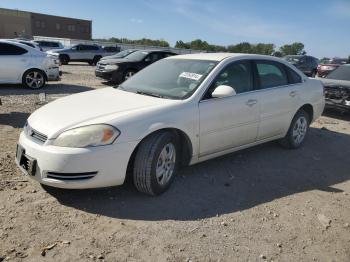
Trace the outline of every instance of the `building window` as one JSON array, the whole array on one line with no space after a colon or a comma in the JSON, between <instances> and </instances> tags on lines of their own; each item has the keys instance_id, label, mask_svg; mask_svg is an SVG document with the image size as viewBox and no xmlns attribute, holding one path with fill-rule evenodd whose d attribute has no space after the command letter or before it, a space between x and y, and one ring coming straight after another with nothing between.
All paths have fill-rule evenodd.
<instances>
[{"instance_id":1,"label":"building window","mask_svg":"<svg viewBox=\"0 0 350 262\"><path fill-rule=\"evenodd\" d=\"M75 32L76 28L75 29L75 25L68 25L68 31L73 32Z\"/></svg>"},{"instance_id":2,"label":"building window","mask_svg":"<svg viewBox=\"0 0 350 262\"><path fill-rule=\"evenodd\" d=\"M35 26L38 28L45 28L46 25L44 21L36 20L35 22Z\"/></svg>"},{"instance_id":3,"label":"building window","mask_svg":"<svg viewBox=\"0 0 350 262\"><path fill-rule=\"evenodd\" d=\"M61 25L58 23L56 23L56 30L60 30L61 29Z\"/></svg>"}]
</instances>

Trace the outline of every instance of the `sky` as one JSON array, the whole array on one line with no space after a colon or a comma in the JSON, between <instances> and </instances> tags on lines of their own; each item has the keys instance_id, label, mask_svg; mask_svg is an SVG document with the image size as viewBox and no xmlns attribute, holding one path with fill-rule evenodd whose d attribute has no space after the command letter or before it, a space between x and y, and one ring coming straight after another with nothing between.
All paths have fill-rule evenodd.
<instances>
[{"instance_id":1,"label":"sky","mask_svg":"<svg viewBox=\"0 0 350 262\"><path fill-rule=\"evenodd\" d=\"M318 57L348 57L350 53L350 0L231 0L134 0L130 1L114 0L61 0L57 1L47 0L0 0L0 7L92 20L93 24L93 38L125 37L132 39L149 38L166 40L173 46L178 39L185 42L197 39L202 39L212 44L225 45L236 44L240 42L262 43L274 43L277 47L297 41L305 44L305 48L308 54Z\"/></svg>"}]
</instances>

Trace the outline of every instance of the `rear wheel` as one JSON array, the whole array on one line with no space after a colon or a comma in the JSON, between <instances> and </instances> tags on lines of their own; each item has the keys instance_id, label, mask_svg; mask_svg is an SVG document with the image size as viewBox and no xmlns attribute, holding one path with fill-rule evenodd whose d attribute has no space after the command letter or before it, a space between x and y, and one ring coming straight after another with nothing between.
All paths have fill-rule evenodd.
<instances>
[{"instance_id":1,"label":"rear wheel","mask_svg":"<svg viewBox=\"0 0 350 262\"><path fill-rule=\"evenodd\" d=\"M309 128L310 120L310 116L303 110L299 110L292 120L290 127L286 136L281 140L280 139L280 144L286 148L293 149L299 148L304 142Z\"/></svg>"},{"instance_id":2,"label":"rear wheel","mask_svg":"<svg viewBox=\"0 0 350 262\"><path fill-rule=\"evenodd\" d=\"M100 56L96 56L92 59L94 60L89 61L89 65L96 65L102 57Z\"/></svg>"},{"instance_id":3,"label":"rear wheel","mask_svg":"<svg viewBox=\"0 0 350 262\"><path fill-rule=\"evenodd\" d=\"M28 71L23 75L22 82L22 84L26 87L32 89L38 89L42 88L45 84L46 81L45 76L43 72L37 69L33 69Z\"/></svg>"},{"instance_id":4,"label":"rear wheel","mask_svg":"<svg viewBox=\"0 0 350 262\"><path fill-rule=\"evenodd\" d=\"M135 157L133 175L134 184L138 191L152 195L159 195L168 189L174 178L178 169L179 160L177 146L177 137L170 132L162 132L151 135L142 142L139 147Z\"/></svg>"},{"instance_id":5,"label":"rear wheel","mask_svg":"<svg viewBox=\"0 0 350 262\"><path fill-rule=\"evenodd\" d=\"M62 65L67 65L68 64L70 60L68 56L66 55L61 55L60 54L59 59Z\"/></svg>"}]
</instances>

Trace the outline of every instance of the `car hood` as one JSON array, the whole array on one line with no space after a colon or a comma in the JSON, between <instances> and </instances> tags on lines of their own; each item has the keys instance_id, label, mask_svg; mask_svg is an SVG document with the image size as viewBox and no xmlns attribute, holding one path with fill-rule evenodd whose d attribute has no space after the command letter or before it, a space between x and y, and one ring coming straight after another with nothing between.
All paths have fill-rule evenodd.
<instances>
[{"instance_id":1,"label":"car hood","mask_svg":"<svg viewBox=\"0 0 350 262\"><path fill-rule=\"evenodd\" d=\"M321 80L324 85L324 86L329 87L339 87L339 86L343 87L350 88L350 81L342 80L331 79L325 78L319 78L319 80Z\"/></svg>"},{"instance_id":2,"label":"car hood","mask_svg":"<svg viewBox=\"0 0 350 262\"><path fill-rule=\"evenodd\" d=\"M134 62L136 61L124 58L106 58L102 60L101 59L101 63L106 64L114 64L129 63Z\"/></svg>"},{"instance_id":3,"label":"car hood","mask_svg":"<svg viewBox=\"0 0 350 262\"><path fill-rule=\"evenodd\" d=\"M49 139L57 137L63 131L72 128L89 124L105 123L126 115L129 116L132 112L144 110L147 108L165 106L169 104L174 104L176 100L163 99L159 98L141 95L116 89L111 87L98 90L90 91L68 96L54 101L42 107L33 113L28 119L28 124L34 129L41 133L46 135Z\"/></svg>"},{"instance_id":4,"label":"car hood","mask_svg":"<svg viewBox=\"0 0 350 262\"><path fill-rule=\"evenodd\" d=\"M52 49L47 51L47 53L57 53L66 52L72 49L68 48L64 48L62 49Z\"/></svg>"}]
</instances>

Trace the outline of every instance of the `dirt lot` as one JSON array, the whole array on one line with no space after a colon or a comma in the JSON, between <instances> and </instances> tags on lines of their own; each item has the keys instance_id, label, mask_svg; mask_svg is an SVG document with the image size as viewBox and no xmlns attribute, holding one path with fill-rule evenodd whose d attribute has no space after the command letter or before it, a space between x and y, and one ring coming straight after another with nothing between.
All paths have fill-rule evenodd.
<instances>
[{"instance_id":1,"label":"dirt lot","mask_svg":"<svg viewBox=\"0 0 350 262\"><path fill-rule=\"evenodd\" d=\"M105 189L77 191L52 190L45 191L40 185L21 175L14 163L16 141L29 114L39 107L38 92L23 89L19 86L0 86L0 95L3 104L0 109L0 261L189 261L350 261L350 117L330 112L313 124L304 148L290 151L281 148L275 143L270 143L183 169L168 192L159 197L149 197L139 193L130 185ZM61 82L49 84L42 92L47 92L49 100L73 93L106 87L93 76L93 67L82 65L63 66L64 75Z\"/></svg>"}]
</instances>

